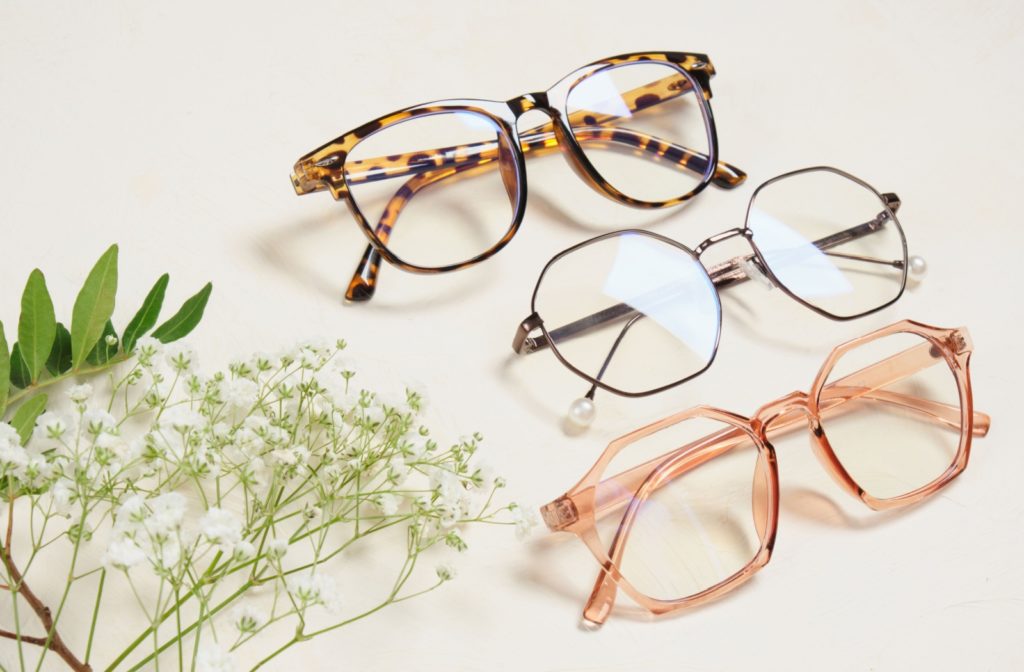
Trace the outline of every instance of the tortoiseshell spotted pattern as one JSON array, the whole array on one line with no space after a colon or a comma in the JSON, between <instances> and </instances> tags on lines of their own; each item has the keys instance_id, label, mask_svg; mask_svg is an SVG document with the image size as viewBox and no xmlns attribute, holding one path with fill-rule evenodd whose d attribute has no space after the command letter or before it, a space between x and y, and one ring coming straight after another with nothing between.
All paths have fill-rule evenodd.
<instances>
[{"instance_id":1,"label":"tortoiseshell spotted pattern","mask_svg":"<svg viewBox=\"0 0 1024 672\"><path fill-rule=\"evenodd\" d=\"M616 201L640 208L665 208L692 199L710 183L723 188L734 188L746 180L745 172L718 159L717 135L710 107L710 79L716 72L706 55L673 51L627 54L597 61L577 70L545 92L527 94L507 101L449 100L415 106L381 117L337 138L301 158L295 165L291 181L298 195L327 190L336 199L345 201L370 242L348 287L346 299L363 302L373 297L381 258L404 270L421 273L440 273L465 268L486 259L502 249L518 231L526 205L524 158L562 151L577 174L599 192ZM505 235L489 250L460 263L437 267L421 267L398 258L386 245L403 207L418 191L430 185L482 172L499 167L513 203L514 217ZM709 138L709 151L707 155L636 131L604 125L616 119L615 115L567 111L567 97L572 88L585 78L620 64L647 61L675 66L679 73L622 94L629 111L638 111L696 90L699 94ZM495 141L351 161L346 157L361 140L381 129L417 116L462 111L487 117L499 131ZM581 149L581 142L588 146L613 148L671 163L700 176L702 181L691 191L669 201L641 201L622 193L600 175ZM372 227L350 194L349 185L409 177L387 204L379 222ZM541 110L551 120L520 134L515 126L519 117L532 110Z\"/></svg>"}]
</instances>

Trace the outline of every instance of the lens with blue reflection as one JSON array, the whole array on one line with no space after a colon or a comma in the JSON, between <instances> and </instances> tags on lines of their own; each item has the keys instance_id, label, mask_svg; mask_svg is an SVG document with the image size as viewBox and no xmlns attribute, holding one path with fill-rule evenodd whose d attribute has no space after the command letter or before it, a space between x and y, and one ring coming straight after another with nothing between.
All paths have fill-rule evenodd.
<instances>
[{"instance_id":1,"label":"lens with blue reflection","mask_svg":"<svg viewBox=\"0 0 1024 672\"><path fill-rule=\"evenodd\" d=\"M786 175L766 183L757 191L751 202L747 217L747 226L752 234L752 240L778 283L802 301L834 317L843 318L856 317L892 302L901 294L906 281L907 255L905 239L895 215L880 194L855 178L830 168L813 168Z\"/></svg>"},{"instance_id":2,"label":"lens with blue reflection","mask_svg":"<svg viewBox=\"0 0 1024 672\"><path fill-rule=\"evenodd\" d=\"M559 256L547 267L537 290L533 309L542 316L548 335L561 356L579 372L617 391L635 395L663 388L702 371L713 359L720 331L721 309L717 293L704 267L689 249L643 231L628 231L597 238Z\"/></svg>"}]
</instances>

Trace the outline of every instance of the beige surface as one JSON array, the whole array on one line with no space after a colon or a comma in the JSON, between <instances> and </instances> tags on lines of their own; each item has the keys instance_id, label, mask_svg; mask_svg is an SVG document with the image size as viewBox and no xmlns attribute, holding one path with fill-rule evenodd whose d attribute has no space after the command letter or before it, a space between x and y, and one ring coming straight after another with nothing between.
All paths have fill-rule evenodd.
<instances>
[{"instance_id":1,"label":"beige surface","mask_svg":"<svg viewBox=\"0 0 1024 672\"><path fill-rule=\"evenodd\" d=\"M0 278L0 305L10 321L24 277L35 264L45 268L60 309L69 310L76 282L109 241L121 243L123 283L140 297L156 269L170 269L175 299L209 277L217 287L209 319L194 339L210 364L220 365L234 352L278 347L302 336L345 336L356 354L396 377L426 383L442 429L452 436L479 428L487 438L487 453L518 499L542 504L574 483L609 438L679 408L702 402L749 413L762 401L808 384L830 345L902 317L971 328L977 348L974 368L977 406L995 419L964 477L936 499L899 517L874 515L840 493L821 472L802 438L779 443L784 502L776 558L752 583L711 607L655 623L620 615L597 634L577 630L577 617L594 575L595 564L578 543L519 543L504 529L475 535L457 581L444 590L297 649L280 668L410 670L807 669L1022 669L1020 629L1024 622L1024 450L1013 423L1020 418L1020 182L1024 13L1018 3L838 3L333 3L111 3L10 3L0 5L0 216L4 242ZM546 355L516 361L508 348L538 270L550 254L596 230L645 221L642 217L587 190L557 160L530 172L530 206L521 233L508 249L482 267L448 277L417 277L384 268L379 298L367 306L343 306L339 295L365 242L346 213L326 195L296 199L286 178L296 156L351 127L402 106L443 97L505 98L544 87L588 60L624 51L659 48L707 51L720 72L712 84L723 157L750 172L750 184L732 193L711 189L686 211L670 213L655 229L693 244L707 234L738 225L753 185L784 170L822 162L842 167L903 198L901 215L912 249L931 265L927 283L885 313L855 323L833 324L791 307L780 293L751 290L752 303L727 302L722 350L713 372L682 389L642 402L598 396L599 422L586 437L564 437L557 422L570 401L586 389ZM340 581L349 595L363 590L355 578Z\"/></svg>"}]
</instances>

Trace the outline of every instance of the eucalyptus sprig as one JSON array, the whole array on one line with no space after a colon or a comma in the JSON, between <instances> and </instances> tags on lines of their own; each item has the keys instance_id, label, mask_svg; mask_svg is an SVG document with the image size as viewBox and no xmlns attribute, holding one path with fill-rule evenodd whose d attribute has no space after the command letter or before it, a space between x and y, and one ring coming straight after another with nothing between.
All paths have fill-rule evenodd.
<instances>
[{"instance_id":1,"label":"eucalyptus sprig","mask_svg":"<svg viewBox=\"0 0 1024 672\"><path fill-rule=\"evenodd\" d=\"M30 273L22 295L16 342L9 349L2 320L0 323L0 421L6 416L7 410L22 404L10 422L25 441L36 419L46 406L47 398L40 390L70 377L101 373L128 359L138 340L156 326L170 277L166 273L158 279L120 337L111 320L114 312L118 287L118 246L113 244L101 256L88 275L74 303L69 328L57 320L54 306L43 272L37 268ZM186 337L200 322L212 290L209 283L187 300L177 312L153 331L152 336L164 344Z\"/></svg>"}]
</instances>

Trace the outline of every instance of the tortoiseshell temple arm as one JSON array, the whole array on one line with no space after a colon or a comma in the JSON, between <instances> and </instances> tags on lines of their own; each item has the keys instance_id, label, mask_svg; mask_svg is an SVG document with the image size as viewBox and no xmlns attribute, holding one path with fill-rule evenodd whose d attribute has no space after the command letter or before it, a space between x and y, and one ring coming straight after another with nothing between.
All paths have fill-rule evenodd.
<instances>
[{"instance_id":1,"label":"tortoiseshell temple arm","mask_svg":"<svg viewBox=\"0 0 1024 672\"><path fill-rule=\"evenodd\" d=\"M875 219L813 241L814 245L827 255L902 268L904 260L886 260L826 251L835 247L878 231L888 219L888 211L882 211ZM636 314L638 310L626 303L618 303L602 310L551 330L547 334L557 343L579 335L612 321ZM756 273L767 276L766 269L762 268L755 255L750 254L725 261L708 269L708 274L717 290L751 280L751 265ZM550 346L547 336L543 333L533 336L522 337L522 323L513 342L513 350L518 354L528 354ZM896 194L888 193L883 195L892 212L896 212L900 202ZM538 327L539 323L531 327L531 331Z\"/></svg>"},{"instance_id":2,"label":"tortoiseshell temple arm","mask_svg":"<svg viewBox=\"0 0 1024 672\"><path fill-rule=\"evenodd\" d=\"M353 161L341 161L330 153L317 161L312 157L297 162L291 179L296 192L300 195L326 190L329 183L343 181L350 185L412 175L464 163L491 163L498 159L498 142L480 142ZM580 110L569 115L567 122L580 143L600 142L636 150L679 165L698 174L703 174L707 168L708 155L653 137L645 133L603 125L622 118L614 114ZM673 99L692 90L689 80L682 77L666 77L658 81L622 94L628 112L637 112ZM553 122L549 121L523 133L520 139L524 156L540 156L559 149ZM721 160L710 182L722 188L733 188L742 184L748 175L740 169Z\"/></svg>"},{"instance_id":3,"label":"tortoiseshell temple arm","mask_svg":"<svg viewBox=\"0 0 1024 672\"><path fill-rule=\"evenodd\" d=\"M482 142L468 145L452 146L370 159L346 161L345 178L349 186L402 177L406 177L468 163L478 165L498 161L498 142ZM655 160L669 162L701 176L707 168L708 156L700 152L663 140L642 132L629 129L592 126L574 129L575 138L582 144L599 149L631 149ZM559 150L559 145L554 131L540 127L521 136L521 149L527 158L539 157ZM746 175L739 169L719 160L718 166L712 178L712 183L724 188L733 188L743 182ZM314 185L314 191L325 187Z\"/></svg>"},{"instance_id":4,"label":"tortoiseshell temple arm","mask_svg":"<svg viewBox=\"0 0 1024 672\"><path fill-rule=\"evenodd\" d=\"M856 406L846 403L854 400L867 401L910 411L937 425L956 431L961 429L961 411L959 407L902 393L881 389L931 366L943 358L942 352L930 343L922 343L828 384L823 388L819 400L821 417L829 417L857 410ZM625 506L651 473L660 465L679 455L692 454L691 458L682 461L665 483L730 450L751 443L746 432L736 429L723 429L602 481L595 492L594 515L597 520ZM554 531L563 530L576 522L577 516L574 506L571 513L564 501L556 500L541 508L547 526ZM806 427L806 417L799 411L767 418L767 434L770 439ZM991 416L975 410L972 417L972 435L982 437L989 433ZM792 395L788 395L761 407L770 409Z\"/></svg>"}]
</instances>

